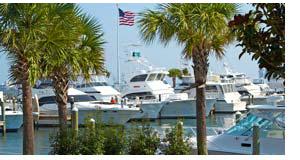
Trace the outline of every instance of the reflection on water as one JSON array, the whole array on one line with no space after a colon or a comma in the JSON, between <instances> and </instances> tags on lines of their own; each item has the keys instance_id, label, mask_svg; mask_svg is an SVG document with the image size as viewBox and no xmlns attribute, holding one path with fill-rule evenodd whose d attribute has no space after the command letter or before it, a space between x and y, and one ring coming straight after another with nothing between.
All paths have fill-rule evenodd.
<instances>
[{"instance_id":1,"label":"reflection on water","mask_svg":"<svg viewBox=\"0 0 300 160\"><path fill-rule=\"evenodd\" d=\"M15 154L22 154L22 141L23 137L22 128L17 132L8 132L6 136L7 137L4 137L0 135L0 155ZM50 149L49 139L49 135L53 135L58 129L59 128L40 128L37 130L35 130L35 154L37 154L44 155L49 153ZM207 127L215 127L228 128L235 124L235 115L233 114L217 114L207 117ZM152 121L149 124L155 128L161 128L174 126L177 122L179 120L175 119L162 119L158 120ZM196 127L196 119L183 119L183 123L184 127ZM126 124L126 127L129 127L133 125L139 125L142 123L140 122L131 122Z\"/></svg>"}]
</instances>

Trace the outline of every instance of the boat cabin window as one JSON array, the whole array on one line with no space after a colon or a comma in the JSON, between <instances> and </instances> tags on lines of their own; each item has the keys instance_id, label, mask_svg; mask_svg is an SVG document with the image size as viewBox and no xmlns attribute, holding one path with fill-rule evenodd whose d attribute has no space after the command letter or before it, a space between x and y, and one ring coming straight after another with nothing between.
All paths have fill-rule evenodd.
<instances>
[{"instance_id":1,"label":"boat cabin window","mask_svg":"<svg viewBox=\"0 0 300 160\"><path fill-rule=\"evenodd\" d=\"M107 86L109 85L105 82L90 82L92 83L88 83L77 85L76 89L77 88L83 88L97 86Z\"/></svg>"},{"instance_id":2,"label":"boat cabin window","mask_svg":"<svg viewBox=\"0 0 300 160\"><path fill-rule=\"evenodd\" d=\"M74 101L77 102L81 102L96 101L97 100L94 96L90 95L71 95L69 96L68 97L68 103L70 103L70 97L74 97Z\"/></svg>"},{"instance_id":3,"label":"boat cabin window","mask_svg":"<svg viewBox=\"0 0 300 160\"><path fill-rule=\"evenodd\" d=\"M72 95L68 96L68 103L70 103L70 97L74 97L74 102L81 102L96 101L96 98L94 96L90 95ZM52 104L56 103L56 97L54 96L46 96L48 97L43 97L39 99L39 105L41 106L45 104Z\"/></svg>"},{"instance_id":4,"label":"boat cabin window","mask_svg":"<svg viewBox=\"0 0 300 160\"><path fill-rule=\"evenodd\" d=\"M130 100L135 100L137 96L138 97L139 97L140 100L144 100L155 99L155 96L150 92L139 92L137 93L131 93L124 96L122 97L125 98L125 97L128 98Z\"/></svg>"},{"instance_id":5,"label":"boat cabin window","mask_svg":"<svg viewBox=\"0 0 300 160\"><path fill-rule=\"evenodd\" d=\"M158 74L157 75L156 80L162 81L164 79L165 75L165 74L160 73Z\"/></svg>"},{"instance_id":6,"label":"boat cabin window","mask_svg":"<svg viewBox=\"0 0 300 160\"><path fill-rule=\"evenodd\" d=\"M210 85L206 86L205 87L206 92L218 92L217 86L208 86Z\"/></svg>"},{"instance_id":7,"label":"boat cabin window","mask_svg":"<svg viewBox=\"0 0 300 160\"><path fill-rule=\"evenodd\" d=\"M134 77L129 81L131 82L138 82L145 81L147 77L147 74L141 74L143 75L138 75Z\"/></svg>"},{"instance_id":8,"label":"boat cabin window","mask_svg":"<svg viewBox=\"0 0 300 160\"><path fill-rule=\"evenodd\" d=\"M154 81L156 77L157 74L150 74L147 80L148 81Z\"/></svg>"},{"instance_id":9,"label":"boat cabin window","mask_svg":"<svg viewBox=\"0 0 300 160\"><path fill-rule=\"evenodd\" d=\"M56 103L56 101L55 96L46 96L48 97L43 97L39 99L39 105L41 106L45 104L52 104Z\"/></svg>"},{"instance_id":10,"label":"boat cabin window","mask_svg":"<svg viewBox=\"0 0 300 160\"><path fill-rule=\"evenodd\" d=\"M227 85L222 85L223 92L225 93L236 92L236 89L234 85L232 84L225 84Z\"/></svg>"},{"instance_id":11,"label":"boat cabin window","mask_svg":"<svg viewBox=\"0 0 300 160\"><path fill-rule=\"evenodd\" d=\"M243 91L238 91L239 94L243 96L245 96L252 95L246 90L241 90Z\"/></svg>"}]
</instances>

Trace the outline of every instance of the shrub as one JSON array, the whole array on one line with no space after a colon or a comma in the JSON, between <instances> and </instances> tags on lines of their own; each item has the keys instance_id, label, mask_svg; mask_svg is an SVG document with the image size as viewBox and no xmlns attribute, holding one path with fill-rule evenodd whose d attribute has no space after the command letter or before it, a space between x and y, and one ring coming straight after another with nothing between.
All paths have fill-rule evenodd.
<instances>
[{"instance_id":1,"label":"shrub","mask_svg":"<svg viewBox=\"0 0 300 160\"><path fill-rule=\"evenodd\" d=\"M125 131L123 126L107 126L103 128L104 134L104 154L109 155L118 155L125 154L126 142Z\"/></svg>"},{"instance_id":2,"label":"shrub","mask_svg":"<svg viewBox=\"0 0 300 160\"><path fill-rule=\"evenodd\" d=\"M184 135L182 123L183 122L179 121L174 128L171 129L171 131L166 131L168 132L163 140L163 141L166 145L165 148L162 149L163 153L167 155L186 155L191 153L191 147L189 143L188 144L188 139L184 139Z\"/></svg>"},{"instance_id":3,"label":"shrub","mask_svg":"<svg viewBox=\"0 0 300 160\"><path fill-rule=\"evenodd\" d=\"M52 135L50 135L50 145L52 149L51 148L50 154L61 155L73 155L80 154L80 143L79 143L77 138L72 130L67 130L64 132L58 132Z\"/></svg>"},{"instance_id":4,"label":"shrub","mask_svg":"<svg viewBox=\"0 0 300 160\"><path fill-rule=\"evenodd\" d=\"M87 127L83 129L83 130L79 136L78 140L81 146L80 149L80 154L87 155L96 155L103 154L104 152L104 138L102 129L101 124L96 124L95 129L91 124L87 124Z\"/></svg>"},{"instance_id":5,"label":"shrub","mask_svg":"<svg viewBox=\"0 0 300 160\"><path fill-rule=\"evenodd\" d=\"M81 154L87 155L99 154L103 154L104 144L104 138L102 129L101 124L96 124L96 127L93 127L91 124L87 123L85 128L80 128L77 135L73 130L69 129L62 133L58 132L53 136L50 136L50 145L52 149L51 150L50 154L66 155L70 154L74 155Z\"/></svg>"},{"instance_id":6,"label":"shrub","mask_svg":"<svg viewBox=\"0 0 300 160\"><path fill-rule=\"evenodd\" d=\"M128 138L128 154L135 155L151 155L155 154L155 153L158 148L160 143L160 139L157 133L151 128L149 124L144 124L140 127L133 128Z\"/></svg>"}]
</instances>

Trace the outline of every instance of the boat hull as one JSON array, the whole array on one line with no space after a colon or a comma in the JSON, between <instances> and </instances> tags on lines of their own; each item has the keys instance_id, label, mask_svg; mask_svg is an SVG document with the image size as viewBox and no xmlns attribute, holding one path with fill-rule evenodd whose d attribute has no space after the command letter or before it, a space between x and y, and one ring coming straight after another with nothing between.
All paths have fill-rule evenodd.
<instances>
[{"instance_id":1,"label":"boat hull","mask_svg":"<svg viewBox=\"0 0 300 160\"><path fill-rule=\"evenodd\" d=\"M251 155L252 153L252 137L244 136L235 136L229 135L223 134L225 135L212 136L208 136L208 150L209 154L213 154L232 155L236 154L245 155ZM284 155L285 153L285 140L282 138L260 138L260 155Z\"/></svg>"},{"instance_id":2,"label":"boat hull","mask_svg":"<svg viewBox=\"0 0 300 160\"><path fill-rule=\"evenodd\" d=\"M246 102L241 101L236 103L228 103L224 100L217 100L215 104L214 105L216 114L217 113L231 113L239 111L246 111Z\"/></svg>"},{"instance_id":3,"label":"boat hull","mask_svg":"<svg viewBox=\"0 0 300 160\"><path fill-rule=\"evenodd\" d=\"M141 109L142 113L136 115L133 119L155 119L159 118L159 115L162 108L164 104L163 102L152 102L154 103L148 102L150 103L145 103L141 104Z\"/></svg>"},{"instance_id":4,"label":"boat hull","mask_svg":"<svg viewBox=\"0 0 300 160\"><path fill-rule=\"evenodd\" d=\"M140 114L140 110L79 110L78 114L80 115L78 120L80 125L84 124L91 118L95 119L96 121L100 121L105 124L119 125L123 125L138 114Z\"/></svg>"},{"instance_id":5,"label":"boat hull","mask_svg":"<svg viewBox=\"0 0 300 160\"><path fill-rule=\"evenodd\" d=\"M10 132L14 132L18 131L18 129L22 127L23 123L23 116L22 112L18 111L14 112L16 111L6 111L6 122L5 120L6 126L6 131ZM2 133L2 127L0 130Z\"/></svg>"},{"instance_id":6,"label":"boat hull","mask_svg":"<svg viewBox=\"0 0 300 160\"><path fill-rule=\"evenodd\" d=\"M162 109L160 114L160 118L179 118L177 117L184 118L195 118L196 116L196 100L194 99L191 99L187 100L178 100L165 103L165 104ZM207 117L212 109L213 105L215 102L215 100L213 99L207 99L206 102L206 115Z\"/></svg>"}]
</instances>

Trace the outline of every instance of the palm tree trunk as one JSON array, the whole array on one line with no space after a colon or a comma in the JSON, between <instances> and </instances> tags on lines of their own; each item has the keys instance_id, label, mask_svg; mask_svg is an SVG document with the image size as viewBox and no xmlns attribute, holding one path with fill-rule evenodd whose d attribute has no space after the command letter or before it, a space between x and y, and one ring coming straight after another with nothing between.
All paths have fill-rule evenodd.
<instances>
[{"instance_id":1,"label":"palm tree trunk","mask_svg":"<svg viewBox=\"0 0 300 160\"><path fill-rule=\"evenodd\" d=\"M197 136L197 144L198 154L201 155L207 155L208 153L206 140L207 142L206 135L206 122L205 95L205 89L206 88L202 87L201 88L197 87L196 90L196 108ZM205 84L208 70L208 53L205 52L200 50L200 51L193 53L193 62L194 66L193 66L195 78L195 83L199 86Z\"/></svg>"},{"instance_id":2,"label":"palm tree trunk","mask_svg":"<svg viewBox=\"0 0 300 160\"><path fill-rule=\"evenodd\" d=\"M31 86L30 86L28 68L25 67L21 70L23 70L23 79L22 83L23 101L23 154L26 155L33 155L34 153L34 128L33 123L32 104L32 97Z\"/></svg>"},{"instance_id":3,"label":"palm tree trunk","mask_svg":"<svg viewBox=\"0 0 300 160\"><path fill-rule=\"evenodd\" d=\"M55 90L56 100L56 101L58 105L59 124L60 131L66 131L67 127L67 103L68 97L67 93L68 89L68 82L64 77L63 75L56 75L54 79L53 80L53 85Z\"/></svg>"},{"instance_id":4,"label":"palm tree trunk","mask_svg":"<svg viewBox=\"0 0 300 160\"><path fill-rule=\"evenodd\" d=\"M173 84L173 88L175 88L176 84L176 77L172 77Z\"/></svg>"}]
</instances>

